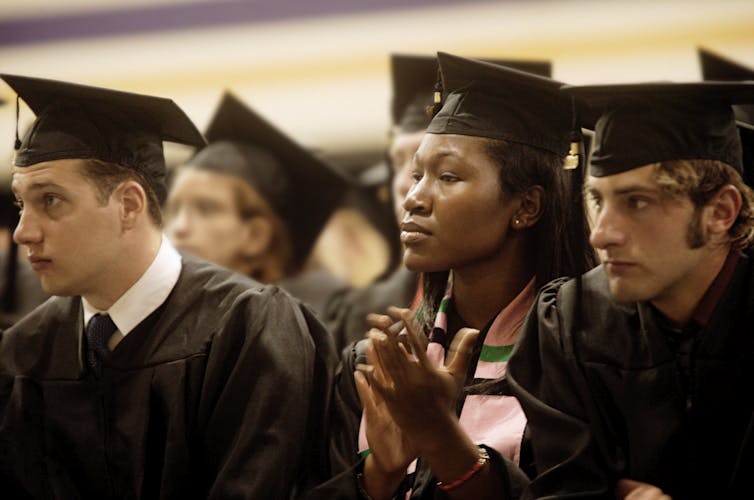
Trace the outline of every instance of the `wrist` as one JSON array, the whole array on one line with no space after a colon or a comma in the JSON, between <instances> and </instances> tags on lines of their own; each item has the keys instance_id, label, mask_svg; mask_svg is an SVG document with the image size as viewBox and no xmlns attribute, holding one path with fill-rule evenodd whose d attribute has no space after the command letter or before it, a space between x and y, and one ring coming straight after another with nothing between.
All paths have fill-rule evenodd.
<instances>
[{"instance_id":1,"label":"wrist","mask_svg":"<svg viewBox=\"0 0 754 500\"><path fill-rule=\"evenodd\" d=\"M474 476L489 463L490 459L489 455L486 449L482 447L478 447L478 456L475 462L464 472L455 479L448 481L438 481L437 484L438 488L443 491L451 491L463 485Z\"/></svg>"},{"instance_id":2,"label":"wrist","mask_svg":"<svg viewBox=\"0 0 754 500\"><path fill-rule=\"evenodd\" d=\"M365 491L369 498L375 500L388 499L393 497L395 492L405 476L405 469L391 471L385 470L380 465L374 454L370 454L366 458L364 462L363 472L360 478L360 487Z\"/></svg>"}]
</instances>

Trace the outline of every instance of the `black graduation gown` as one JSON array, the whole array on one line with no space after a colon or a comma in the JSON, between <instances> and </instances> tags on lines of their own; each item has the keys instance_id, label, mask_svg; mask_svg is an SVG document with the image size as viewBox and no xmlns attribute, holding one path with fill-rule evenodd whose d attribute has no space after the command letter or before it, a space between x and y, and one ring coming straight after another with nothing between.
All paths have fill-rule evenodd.
<instances>
[{"instance_id":1,"label":"black graduation gown","mask_svg":"<svg viewBox=\"0 0 754 500\"><path fill-rule=\"evenodd\" d=\"M615 481L625 477L653 484L675 498L742 498L749 489L754 466L752 458L754 390L754 269L750 259L742 256L707 325L697 335L691 357L689 391L685 391L682 376L657 312L647 304L617 305L610 300L606 276L601 266L578 279L556 281L542 289L524 327L522 338L509 363L509 381L528 418L538 474L525 498L595 497L614 498Z\"/></svg>"},{"instance_id":2,"label":"black graduation gown","mask_svg":"<svg viewBox=\"0 0 754 500\"><path fill-rule=\"evenodd\" d=\"M0 341L0 483L0 491L42 498L287 498L327 472L313 470L324 465L324 439L319 436L326 424L322 416L327 410L333 353L326 333L309 311L277 287L266 287L234 273L192 258L184 258L180 278L165 303L133 330L118 345L103 366L102 378L98 379L85 366L80 340L83 314L80 297L49 299L42 307L4 333Z\"/></svg>"},{"instance_id":3,"label":"black graduation gown","mask_svg":"<svg viewBox=\"0 0 754 500\"><path fill-rule=\"evenodd\" d=\"M0 303L0 329L8 328L45 301L49 296L42 289L39 277L32 270L28 260L24 259L18 261L15 269L14 288L7 292L13 294L13 306L7 310L5 302ZM0 297L2 291L6 291L7 281L8 254L0 251ZM5 301L5 297L1 298Z\"/></svg>"},{"instance_id":4,"label":"black graduation gown","mask_svg":"<svg viewBox=\"0 0 754 500\"><path fill-rule=\"evenodd\" d=\"M334 298L346 293L350 289L349 285L325 269L311 269L293 276L287 277L276 284L309 306L322 321Z\"/></svg>"},{"instance_id":5,"label":"black graduation gown","mask_svg":"<svg viewBox=\"0 0 754 500\"><path fill-rule=\"evenodd\" d=\"M339 300L331 303L324 317L326 324L333 335L336 349L340 351L354 342L363 339L369 328L365 317L370 313L386 314L389 306L409 307L416 291L418 280L418 275L401 266L385 279L374 283L367 287L340 296Z\"/></svg>"}]
</instances>

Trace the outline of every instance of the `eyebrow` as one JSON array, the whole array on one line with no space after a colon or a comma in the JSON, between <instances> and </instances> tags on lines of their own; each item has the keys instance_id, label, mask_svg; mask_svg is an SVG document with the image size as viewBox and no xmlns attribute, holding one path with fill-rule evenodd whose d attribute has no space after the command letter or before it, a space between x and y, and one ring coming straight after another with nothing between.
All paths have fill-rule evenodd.
<instances>
[{"instance_id":1,"label":"eyebrow","mask_svg":"<svg viewBox=\"0 0 754 500\"><path fill-rule=\"evenodd\" d=\"M457 153L453 151L448 149L444 149L434 153L423 159L426 161L440 159L448 157L461 157ZM417 151L414 155L414 161L417 161L420 157Z\"/></svg>"},{"instance_id":2,"label":"eyebrow","mask_svg":"<svg viewBox=\"0 0 754 500\"><path fill-rule=\"evenodd\" d=\"M32 184L28 187L27 191L31 192L34 191L38 191L53 188L51 189L67 190L62 186L52 182L38 182ZM14 184L11 184L11 189L14 194L19 194Z\"/></svg>"},{"instance_id":3,"label":"eyebrow","mask_svg":"<svg viewBox=\"0 0 754 500\"><path fill-rule=\"evenodd\" d=\"M654 194L659 192L658 188L643 186L645 185L628 185L613 190L612 194L617 196L629 194L640 193ZM586 184L584 188L585 194L601 194L601 191L592 185Z\"/></svg>"}]
</instances>

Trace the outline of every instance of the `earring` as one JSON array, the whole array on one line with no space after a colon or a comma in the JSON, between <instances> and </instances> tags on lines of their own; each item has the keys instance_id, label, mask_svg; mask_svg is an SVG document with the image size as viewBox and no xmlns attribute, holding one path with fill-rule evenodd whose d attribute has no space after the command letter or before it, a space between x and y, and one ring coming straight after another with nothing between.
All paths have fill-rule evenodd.
<instances>
[{"instance_id":1,"label":"earring","mask_svg":"<svg viewBox=\"0 0 754 500\"><path fill-rule=\"evenodd\" d=\"M520 219L516 218L514 220L514 224L515 226L519 226L521 223Z\"/></svg>"}]
</instances>

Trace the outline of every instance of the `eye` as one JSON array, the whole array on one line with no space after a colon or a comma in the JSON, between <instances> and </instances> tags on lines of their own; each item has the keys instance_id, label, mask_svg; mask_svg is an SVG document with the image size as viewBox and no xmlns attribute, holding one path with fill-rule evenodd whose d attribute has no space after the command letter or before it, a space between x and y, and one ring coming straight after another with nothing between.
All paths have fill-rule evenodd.
<instances>
[{"instance_id":1,"label":"eye","mask_svg":"<svg viewBox=\"0 0 754 500\"><path fill-rule=\"evenodd\" d=\"M453 174L449 173L444 173L440 175L440 180L447 183L454 183L460 181L461 179L457 176Z\"/></svg>"},{"instance_id":2,"label":"eye","mask_svg":"<svg viewBox=\"0 0 754 500\"><path fill-rule=\"evenodd\" d=\"M411 177L415 183L421 180L423 176L423 172L415 170L411 172Z\"/></svg>"},{"instance_id":3,"label":"eye","mask_svg":"<svg viewBox=\"0 0 754 500\"><path fill-rule=\"evenodd\" d=\"M210 216L215 214L220 211L220 207L215 203L210 201L201 200L195 203L197 213L203 216Z\"/></svg>"},{"instance_id":4,"label":"eye","mask_svg":"<svg viewBox=\"0 0 754 500\"><path fill-rule=\"evenodd\" d=\"M43 195L43 202L45 207L48 208L52 208L56 206L59 202L61 200L57 196L53 194L48 193Z\"/></svg>"},{"instance_id":5,"label":"eye","mask_svg":"<svg viewBox=\"0 0 754 500\"><path fill-rule=\"evenodd\" d=\"M601 210L602 206L602 201L600 197L596 195L593 194L589 194L587 200L589 204L593 209L597 211Z\"/></svg>"},{"instance_id":6,"label":"eye","mask_svg":"<svg viewBox=\"0 0 754 500\"><path fill-rule=\"evenodd\" d=\"M649 202L646 198L633 196L628 198L627 203L628 207L633 210L641 210L648 206Z\"/></svg>"}]
</instances>

